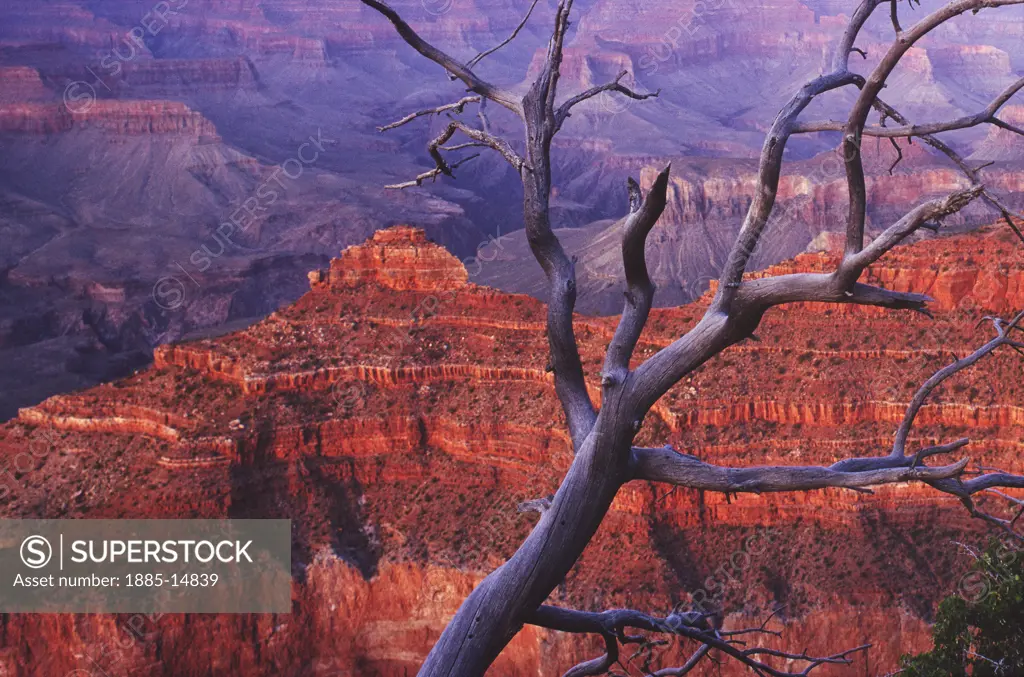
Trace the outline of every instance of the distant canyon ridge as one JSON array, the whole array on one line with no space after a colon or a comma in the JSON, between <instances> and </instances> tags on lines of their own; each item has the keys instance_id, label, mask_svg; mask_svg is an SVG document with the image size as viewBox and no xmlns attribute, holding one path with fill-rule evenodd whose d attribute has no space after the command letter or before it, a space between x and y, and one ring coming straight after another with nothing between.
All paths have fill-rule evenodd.
<instances>
[{"instance_id":1,"label":"distant canyon ridge","mask_svg":"<svg viewBox=\"0 0 1024 677\"><path fill-rule=\"evenodd\" d=\"M540 272L520 237L517 185L497 160L483 156L461 167L456 177L408 191L387 191L383 185L408 180L429 166L424 145L441 121L427 119L383 135L376 128L417 109L460 98L463 90L414 55L378 15L349 0L70 0L46 3L10 0L0 5L0 362L0 421L48 396L124 375L150 362L154 346L187 336L220 333L265 316L308 290L306 273L384 226L411 223L467 263L473 282L541 296ZM650 182L655 167L674 162L669 207L652 237L649 258L662 307L697 298L714 277L751 198L756 158L765 131L788 92L819 70L849 4L833 0L582 1L563 67L564 96L625 73L637 90L662 90L658 98L641 102L600 97L575 111L556 147L554 214L564 240L579 258L580 311L599 314L617 312L621 301L617 220L626 209L625 180L631 175ZM915 123L975 112L1024 70L1024 11L1008 10L952 23L913 50L887 89L887 98ZM780 196L784 206L755 262L763 268L806 250L828 250L831 231L846 209L844 181L832 134L795 139ZM400 0L394 3L428 38L467 59L510 35L526 5L496 0ZM870 227L881 228L906 207L964 182L953 168L918 144L902 147L904 158L889 174L897 153L887 141L870 141ZM1024 204L1024 144L1008 132L982 129L949 138L966 158L985 168L988 184L1016 208ZM550 28L552 5L542 0L518 40L482 62L480 72L514 89L522 85ZM870 68L893 29L883 20L865 31L863 68ZM980 207L946 228L960 231L994 219ZM835 102L807 112L809 118L837 115L849 93L835 93ZM1007 121L1024 122L1024 104L1005 108ZM494 129L505 128L500 111L489 111Z\"/></svg>"}]
</instances>

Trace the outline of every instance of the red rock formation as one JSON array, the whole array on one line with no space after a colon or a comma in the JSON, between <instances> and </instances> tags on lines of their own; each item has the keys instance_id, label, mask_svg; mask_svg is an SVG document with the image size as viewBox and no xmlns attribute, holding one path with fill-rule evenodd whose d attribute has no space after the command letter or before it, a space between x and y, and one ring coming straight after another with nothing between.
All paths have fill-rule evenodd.
<instances>
[{"instance_id":1,"label":"red rock formation","mask_svg":"<svg viewBox=\"0 0 1024 677\"><path fill-rule=\"evenodd\" d=\"M153 368L121 381L28 408L0 430L3 517L288 517L294 520L296 576L291 616L166 617L147 627L144 639L112 645L128 618L12 615L6 621L0 668L17 677L60 674L97 665L145 666L152 675L410 674L472 584L511 553L531 524L514 506L552 491L570 461L571 448L545 370L544 308L538 301L469 284L459 262L415 229L397 226L343 252L298 303L239 333L158 349ZM875 647L857 669L872 675L893 667L900 653L924 646L933 602L954 589L964 565L948 541L985 538L960 507L919 485L886 485L870 496L838 491L731 497L639 484L624 489L603 527L553 601L590 608L629 605L656 610L718 590L732 625L749 625L783 602L786 637L768 643L820 652L872 642ZM734 347L675 387L651 414L640 442L669 443L711 461L732 465L829 463L846 456L884 453L905 404L918 384L953 353L983 340L975 319L1019 301L1020 253L1000 229L901 246L870 273L878 280L939 296L937 321L870 310L827 307L785 308L768 314L759 333L763 342ZM997 355L937 393L922 411L911 445L925 445L969 434L975 462L1021 472L1024 389L1018 357ZM526 629L502 655L493 673L519 677L588 657L599 648L588 639ZM637 355L645 357L693 324L702 303L653 313ZM615 318L579 318L577 326L587 378L596 379ZM831 253L802 256L778 270L821 269ZM1004 265L992 275L983 272L996 259ZM741 674L727 663L721 674Z\"/></svg>"},{"instance_id":2,"label":"red rock formation","mask_svg":"<svg viewBox=\"0 0 1024 677\"><path fill-rule=\"evenodd\" d=\"M422 230L406 227L395 227L375 233L369 245L352 246L341 253L341 257L332 261L328 281L331 288L359 288L367 284L376 285L396 291L440 291L454 289L466 285L468 274L463 266L442 247L429 242Z\"/></svg>"}]
</instances>

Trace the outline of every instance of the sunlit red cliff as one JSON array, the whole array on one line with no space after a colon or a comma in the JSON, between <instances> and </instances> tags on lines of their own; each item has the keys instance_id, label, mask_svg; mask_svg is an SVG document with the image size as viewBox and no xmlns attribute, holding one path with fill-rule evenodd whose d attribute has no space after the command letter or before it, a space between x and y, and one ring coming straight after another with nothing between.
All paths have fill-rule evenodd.
<instances>
[{"instance_id":1,"label":"sunlit red cliff","mask_svg":"<svg viewBox=\"0 0 1024 677\"><path fill-rule=\"evenodd\" d=\"M113 650L126 616L10 615L3 624L0 672L17 677L60 675L114 662L156 675L410 675L472 585L514 551L536 516L517 512L518 503L552 493L572 455L546 365L543 306L537 300L471 284L465 266L415 228L384 229L309 276L312 289L296 302L237 334L160 347L153 366L127 378L29 407L0 429L4 517L290 517L294 525L294 606L289 616L166 616L151 624L144 639ZM771 646L826 651L873 643L872 648L848 674L882 674L900 653L925 646L934 602L955 589L966 564L951 541L980 542L986 535L956 501L920 486L892 485L868 495L832 490L791 495L729 496L636 483L623 490L602 529L552 600L592 610L623 605L663 612L703 590L723 589L729 625L749 625L780 605L784 639L766 638ZM929 373L988 338L978 318L1024 306L1024 253L1006 227L901 246L868 273L876 282L935 296L936 318L826 306L776 309L765 318L758 337L726 351L675 387L649 416L638 442L665 444L720 464L827 464L849 455L885 454L909 397ZM922 412L912 446L970 436L973 463L1021 472L1024 394L1019 356L995 355L939 390ZM591 641L528 628L506 649L493 673L511 677L554 672L599 650ZM706 298L686 307L654 311L638 351L641 360L686 330L701 314ZM576 326L592 391L615 320L580 317ZM786 270L820 269L832 256L827 249L779 266Z\"/></svg>"}]
</instances>

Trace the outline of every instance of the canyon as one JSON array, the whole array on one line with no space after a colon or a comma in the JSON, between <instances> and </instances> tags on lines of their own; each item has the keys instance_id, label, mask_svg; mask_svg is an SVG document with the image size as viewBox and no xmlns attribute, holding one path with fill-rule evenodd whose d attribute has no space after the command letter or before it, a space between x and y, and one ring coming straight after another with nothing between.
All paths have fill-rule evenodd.
<instances>
[{"instance_id":1,"label":"canyon","mask_svg":"<svg viewBox=\"0 0 1024 677\"><path fill-rule=\"evenodd\" d=\"M458 176L408 191L387 191L382 186L407 180L429 166L424 144L443 121L431 117L383 135L376 128L415 110L461 97L461 89L407 48L383 18L359 3L330 0L63 0L47 3L12 0L0 6L0 358L9 367L0 372L0 421L51 395L120 377L153 360L153 348L181 338L217 334L254 322L304 294L307 271L387 225L414 223L456 255L483 263L467 266L474 282L543 297L539 276L517 265L524 252L517 183L499 160L485 154L459 169ZM578 108L556 141L553 218L580 260L581 312L617 313L617 219L624 215L626 176L647 180L669 160L675 168L669 208L651 254L663 306L697 299L713 280L750 199L762 136L788 93L817 71L849 8L837 0L673 1L595 0L581 3L563 67L564 96L627 72L628 83L661 96L644 102L599 97ZM1024 14L1008 8L958 20L914 48L887 88L887 98L910 118L921 122L976 112L1021 72ZM782 210L754 264L763 268L813 248L844 211L842 173L835 160L836 135L820 134L792 140ZM517 27L523 8L494 0L400 0L394 4L424 36L465 58L499 43ZM903 147L904 159L889 175L895 151L883 141L871 147L869 228L879 230L912 204L962 185L963 179L919 143ZM1024 148L1019 137L995 128L948 135L952 144L983 170L988 185L1016 210L1024 206ZM546 42L554 6L543 1L514 42L480 63L481 74L519 93ZM861 69L871 67L892 35L885 16L865 27ZM807 115L840 116L851 94L839 91ZM518 131L501 111L489 111L493 129L519 144ZM947 226L965 230L993 220L979 207ZM1020 104L1006 108L1005 120L1021 122ZM233 221L240 209L251 211L244 228Z\"/></svg>"},{"instance_id":2,"label":"canyon","mask_svg":"<svg viewBox=\"0 0 1024 677\"><path fill-rule=\"evenodd\" d=\"M288 518L293 520L293 612L289 615L87 615L6 615L0 633L0 672L13 677L104 674L188 677L213 674L371 676L411 675L472 585L512 553L537 517L516 507L552 493L571 460L571 447L546 365L545 307L534 298L476 284L472 270L418 228L395 225L308 272L306 294L243 330L159 346L151 366L94 388L48 398L0 426L0 514L6 518ZM952 498L916 484L887 485L869 494L846 491L729 496L637 482L626 486L580 561L550 601L592 610L625 606L666 613L675 605L712 600L724 609L726 627L759 625L776 607L783 637L765 636L767 646L822 653L872 643L850 669L822 668L821 675L882 675L906 652L927 647L935 603L949 593L971 594L970 560L954 542L979 545L994 535ZM676 385L648 416L637 443L665 445L722 465L828 464L846 456L886 454L907 402L928 375L989 338L978 319L1024 306L1024 249L1004 224L967 233L928 237L897 248L866 273L876 284L932 295L934 316L808 303L775 309L766 316L755 340L732 347ZM935 390L909 442L916 447L968 436L972 465L1023 472L1024 382L1019 355L995 354ZM554 673L601 651L590 639L528 627L504 651L492 673L511 677ZM694 325L710 299L705 293L688 305L653 310L635 357L643 360ZM617 318L579 315L575 321L588 385L599 398L599 370ZM766 272L816 271L835 263L837 238L822 238L819 249L780 263ZM729 661L694 674L745 675ZM676 641L663 649L666 661L694 648ZM1002 511L998 497L981 497L985 508Z\"/></svg>"}]
</instances>

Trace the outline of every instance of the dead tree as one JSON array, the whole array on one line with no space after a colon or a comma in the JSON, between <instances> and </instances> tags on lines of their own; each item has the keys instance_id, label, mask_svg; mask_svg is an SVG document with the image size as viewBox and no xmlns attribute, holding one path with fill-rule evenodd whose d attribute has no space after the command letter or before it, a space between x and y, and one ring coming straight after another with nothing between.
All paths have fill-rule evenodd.
<instances>
[{"instance_id":1,"label":"dead tree","mask_svg":"<svg viewBox=\"0 0 1024 677\"><path fill-rule=\"evenodd\" d=\"M633 443L648 411L675 383L732 345L751 337L766 311L781 304L809 301L861 305L927 313L928 296L893 291L857 282L866 268L919 229L929 229L979 198L995 206L1015 230L1010 213L982 183L981 169L970 166L934 134L988 123L1024 134L996 116L1002 105L1024 87L1024 79L1015 83L978 114L947 122L912 124L879 97L887 78L908 50L927 34L960 14L1017 4L1024 0L953 0L904 30L899 24L897 0L860 0L831 58L830 71L808 82L786 102L769 130L760 157L758 189L725 264L714 296L700 322L672 343L633 368L631 358L649 314L655 289L645 263L645 240L665 207L669 168L662 170L645 197L636 182L629 183L629 211L623 226L622 254L626 287L624 308L601 370L601 407L596 409L588 393L573 326L576 285L574 263L553 232L549 214L552 140L577 106L604 93L642 99L658 95L635 92L618 79L559 101L556 89L573 0L558 0L552 33L541 70L523 96L484 80L474 69L493 49L462 62L426 41L382 0L361 0L388 19L408 45L465 84L469 95L453 103L417 112L381 129L393 128L423 116L446 113L449 121L427 148L436 167L395 188L414 186L452 172L463 160L449 163L445 154L470 146L496 150L519 173L524 190L524 225L530 248L549 279L547 331L556 394L563 407L575 456L555 496L546 503L539 522L511 558L485 578L466 599L429 654L419 673L426 677L475 677L483 674L507 644L526 623L564 632L599 634L608 646L604 655L571 668L566 676L605 674L617 662L621 643L642 641L628 631L681 636L696 640L701 648L682 666L650 673L658 675L684 675L712 650L736 659L760 675L804 675L823 664L846 663L860 647L825 657L746 646L736 636L767 631L763 628L718 630L690 614L661 617L633 610L590 612L545 606L545 600L579 558L623 485L636 480L728 493L802 491L833 486L858 490L883 483L918 481L959 498L973 514L1012 532L1013 522L977 510L971 496L994 486L1024 488L1024 476L984 471L965 479L966 458L946 465L927 465L930 458L962 449L968 439L911 451L906 446L908 433L923 402L938 383L1003 346L1024 350L1023 312L1008 321L993 319L995 337L975 352L934 374L910 403L891 450L882 455L846 459L828 467L720 467L668 448L638 448ZM792 134L840 130L849 196L845 251L834 272L743 279L749 261L773 211L785 147ZM922 139L948 155L970 179L970 187L918 206L865 244L866 193L860 141L867 136ZM849 63L863 25L882 4L890 5L896 38L867 78L850 70ZM841 87L860 90L846 121L798 121L813 99ZM482 106L488 102L505 108L521 121L526 135L514 144L492 133ZM789 672L771 666L772 658L803 662L799 672ZM459 117L467 106L480 106L479 125ZM882 114L879 124L867 124L873 109ZM457 133L469 140L446 147Z\"/></svg>"}]
</instances>

